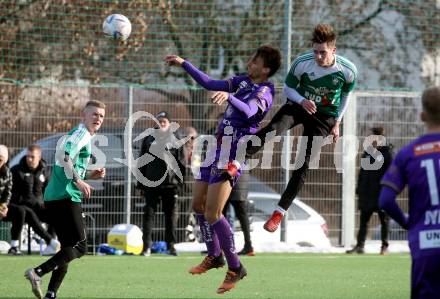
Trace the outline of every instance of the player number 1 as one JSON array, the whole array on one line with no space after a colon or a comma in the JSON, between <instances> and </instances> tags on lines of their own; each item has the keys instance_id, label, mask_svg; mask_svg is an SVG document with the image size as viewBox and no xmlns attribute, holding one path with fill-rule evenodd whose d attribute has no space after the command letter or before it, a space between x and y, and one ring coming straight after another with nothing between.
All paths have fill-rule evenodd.
<instances>
[{"instance_id":1,"label":"player number 1","mask_svg":"<svg viewBox=\"0 0 440 299\"><path fill-rule=\"evenodd\" d=\"M434 165L434 160L432 159L428 159L426 160L422 160L421 163L421 167L425 168L427 176L430 193L431 201L431 205L438 205L439 203L439 196L438 189L435 172ZM440 164L440 159L439 161L439 166Z\"/></svg>"}]
</instances>

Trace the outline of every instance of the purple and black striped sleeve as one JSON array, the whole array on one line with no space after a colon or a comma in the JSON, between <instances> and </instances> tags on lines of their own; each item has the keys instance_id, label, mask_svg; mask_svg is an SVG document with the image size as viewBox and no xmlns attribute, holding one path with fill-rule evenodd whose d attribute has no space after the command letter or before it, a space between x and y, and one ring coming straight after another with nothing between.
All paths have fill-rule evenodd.
<instances>
[{"instance_id":1,"label":"purple and black striped sleeve","mask_svg":"<svg viewBox=\"0 0 440 299\"><path fill-rule=\"evenodd\" d=\"M408 229L408 218L403 212L396 202L396 198L399 193L403 190L406 184L406 181L403 169L404 169L403 165L405 165L405 158L406 156L404 151L400 151L396 156L391 165L386 172L381 181L382 189L379 198L379 205L381 209L382 209L401 226L406 229Z\"/></svg>"},{"instance_id":2,"label":"purple and black striped sleeve","mask_svg":"<svg viewBox=\"0 0 440 299\"><path fill-rule=\"evenodd\" d=\"M381 190L379 198L379 207L383 210L403 228L408 230L408 217L406 216L398 205L396 201L397 192L392 188L388 186L384 185Z\"/></svg>"},{"instance_id":3,"label":"purple and black striped sleeve","mask_svg":"<svg viewBox=\"0 0 440 299\"><path fill-rule=\"evenodd\" d=\"M256 100L251 100L247 103L243 102L231 94L230 93L228 100L228 102L232 105L237 109L246 115L247 119L251 117L257 113L259 108L257 104Z\"/></svg>"},{"instance_id":4,"label":"purple and black striped sleeve","mask_svg":"<svg viewBox=\"0 0 440 299\"><path fill-rule=\"evenodd\" d=\"M262 86L257 92L257 93L252 96L251 99L246 102L242 101L231 94L230 94L228 99L229 103L239 110L245 114L247 118L249 118L257 114L260 109L263 114L270 105L271 105L273 96L272 97L271 89L266 86Z\"/></svg>"},{"instance_id":5,"label":"purple and black striped sleeve","mask_svg":"<svg viewBox=\"0 0 440 299\"><path fill-rule=\"evenodd\" d=\"M206 89L212 91L221 91L230 92L230 85L229 81L225 80L215 80L211 78L206 74L198 69L189 62L185 60L182 64L182 68L199 84Z\"/></svg>"}]
</instances>

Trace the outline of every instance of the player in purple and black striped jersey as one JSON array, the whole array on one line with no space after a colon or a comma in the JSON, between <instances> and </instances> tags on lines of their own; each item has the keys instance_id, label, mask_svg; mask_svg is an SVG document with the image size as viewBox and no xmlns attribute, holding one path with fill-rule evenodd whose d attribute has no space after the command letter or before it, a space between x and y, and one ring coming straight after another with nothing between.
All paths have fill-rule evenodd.
<instances>
[{"instance_id":1,"label":"player in purple and black striped jersey","mask_svg":"<svg viewBox=\"0 0 440 299\"><path fill-rule=\"evenodd\" d=\"M234 101L230 99L224 115L223 121L220 122L218 130L219 132L223 132L225 127L229 125L235 128L241 128L247 130L251 133L257 132L263 119L272 106L273 98L275 93L274 86L271 82L254 83L248 75L240 75L232 78L228 80L228 92L231 93L230 97L234 97L238 100L243 103L250 101L254 101L256 108L245 111L234 105ZM253 112L259 112L254 114Z\"/></svg>"},{"instance_id":2,"label":"player in purple and black striped jersey","mask_svg":"<svg viewBox=\"0 0 440 299\"><path fill-rule=\"evenodd\" d=\"M422 102L423 110L420 117L425 123L428 130L427 134L421 136L400 150L381 182L383 186L380 197L380 207L392 217L396 222L409 231L408 238L412 259L411 282L411 299L419 298L428 299L440 298L440 205L439 201L440 175L440 87L426 89L422 96ZM404 214L396 202L396 196L408 185L409 201L409 216Z\"/></svg>"},{"instance_id":3,"label":"player in purple and black striped jersey","mask_svg":"<svg viewBox=\"0 0 440 299\"><path fill-rule=\"evenodd\" d=\"M214 80L180 57L173 55L166 56L164 60L169 66L180 66L195 80L206 89L216 91L212 97L213 104L221 105L227 102L227 107L223 118L218 127L216 150L212 152L215 156L211 165L201 168L199 177L195 183L192 207L195 212L208 253L202 263L188 270L192 274L201 274L211 269L223 267L225 263L223 254L226 258L229 268L223 282L216 292L221 294L232 289L238 281L242 279L247 274L239 259L235 249L233 233L228 221L223 217L222 212L225 204L229 197L233 185L237 180L241 171L235 162L237 155L237 151L245 149L246 138L241 139L258 131L259 125L272 105L274 94L274 85L267 80L279 69L281 62L281 55L279 50L267 45L259 47L247 64L247 75L234 77L228 80ZM230 149L224 153L226 146L222 146L227 139L230 144Z\"/></svg>"}]
</instances>

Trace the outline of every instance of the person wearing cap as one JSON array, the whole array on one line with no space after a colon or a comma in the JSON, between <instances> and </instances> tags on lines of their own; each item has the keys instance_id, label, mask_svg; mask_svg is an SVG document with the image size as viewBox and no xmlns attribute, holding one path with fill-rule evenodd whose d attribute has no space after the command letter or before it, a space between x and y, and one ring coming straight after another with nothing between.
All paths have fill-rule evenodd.
<instances>
[{"instance_id":1,"label":"person wearing cap","mask_svg":"<svg viewBox=\"0 0 440 299\"><path fill-rule=\"evenodd\" d=\"M147 256L151 255L152 239L152 233L154 222L154 217L159 203L161 203L165 219L165 240L167 244L168 253L175 256L178 255L174 246L176 240L175 229L177 221L176 205L179 193L183 183L173 170L169 169L167 163L168 155L173 156L183 174L184 172L184 159L183 148L174 148L168 145L176 137L171 129L170 116L168 112L162 111L156 115L158 124L153 133L143 139L140 153L140 157L146 154L152 155L154 159L150 162L138 168L142 174L149 182L153 182L155 186L150 186L139 181L137 187L142 191L145 201L143 220L143 250L142 255ZM157 152L153 149L159 145L163 145L163 150Z\"/></svg>"},{"instance_id":2,"label":"person wearing cap","mask_svg":"<svg viewBox=\"0 0 440 299\"><path fill-rule=\"evenodd\" d=\"M0 144L0 219L11 222L11 240L10 244L11 246L7 253L10 255L20 255L22 254L19 248L19 241L22 230L25 223L29 224L37 235L44 239L47 245L44 254L54 254L59 247L59 242L52 237L42 226L38 217L34 211L30 208L10 201L12 196L13 186L13 176L10 170L6 164L8 160L8 150L6 146Z\"/></svg>"},{"instance_id":3,"label":"person wearing cap","mask_svg":"<svg viewBox=\"0 0 440 299\"><path fill-rule=\"evenodd\" d=\"M351 249L345 252L349 254L356 253L360 254L364 253L364 247L367 234L369 221L373 213L377 213L381 224L381 238L382 244L380 252L381 256L387 254L389 245L388 241L389 225L389 218L385 212L379 208L379 198L381 187L380 183L382 178L392 161L393 157L391 144L385 144L379 145L376 138L383 138L384 132L384 127L372 127L371 132L374 137L372 144L363 152L361 159L368 159L370 166L374 163L383 161L382 167L375 169L367 169L361 165L358 177L356 192L358 196L358 208L360 212L360 217L359 230L357 236L357 244Z\"/></svg>"}]
</instances>

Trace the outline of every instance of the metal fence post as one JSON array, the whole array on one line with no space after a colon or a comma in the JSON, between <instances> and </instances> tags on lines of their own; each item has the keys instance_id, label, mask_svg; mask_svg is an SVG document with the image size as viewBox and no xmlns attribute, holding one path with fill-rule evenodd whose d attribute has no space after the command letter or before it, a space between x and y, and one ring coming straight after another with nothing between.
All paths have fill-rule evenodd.
<instances>
[{"instance_id":1,"label":"metal fence post","mask_svg":"<svg viewBox=\"0 0 440 299\"><path fill-rule=\"evenodd\" d=\"M125 182L126 182L124 190L125 210L125 222L130 225L131 221L131 206L132 186L131 163L132 159L131 158L133 154L132 151L132 131L130 130L124 138L127 138L127 148L125 149L129 165L126 170L125 175ZM133 114L133 87L129 86L127 91L126 112L126 117L128 122L129 117Z\"/></svg>"},{"instance_id":2,"label":"metal fence post","mask_svg":"<svg viewBox=\"0 0 440 299\"><path fill-rule=\"evenodd\" d=\"M349 148L344 145L342 152L342 165L343 169L342 178L342 233L341 239L344 246L349 246L354 243L355 227L355 201L356 171L356 161L350 159L350 155L345 151ZM357 98L356 94L353 94L348 104L346 112L344 116L343 131L343 136L357 136Z\"/></svg>"},{"instance_id":3,"label":"metal fence post","mask_svg":"<svg viewBox=\"0 0 440 299\"><path fill-rule=\"evenodd\" d=\"M96 255L96 222L94 217L89 213L83 212L85 213L83 213L85 217L89 217L92 223L92 241L93 255Z\"/></svg>"},{"instance_id":4,"label":"metal fence post","mask_svg":"<svg viewBox=\"0 0 440 299\"><path fill-rule=\"evenodd\" d=\"M285 21L284 54L285 75L287 75L289 71L290 67L291 53L291 30L292 4L292 0L285 0L285 13L284 17ZM285 153L284 158L286 159L285 164L287 166L284 170L284 185L286 189L287 187L290 176L290 170L288 166L290 165L291 152L290 133L290 129L284 134L283 151ZM281 225L280 242L287 242L287 234L288 226L287 228L288 219L287 215L283 219Z\"/></svg>"}]
</instances>

